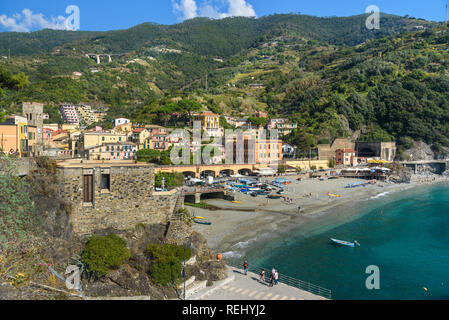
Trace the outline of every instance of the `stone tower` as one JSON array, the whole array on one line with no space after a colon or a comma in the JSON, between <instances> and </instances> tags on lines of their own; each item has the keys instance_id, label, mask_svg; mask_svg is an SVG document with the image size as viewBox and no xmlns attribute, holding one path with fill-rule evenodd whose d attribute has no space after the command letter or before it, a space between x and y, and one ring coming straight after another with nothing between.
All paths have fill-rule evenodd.
<instances>
[{"instance_id":1,"label":"stone tower","mask_svg":"<svg viewBox=\"0 0 449 320\"><path fill-rule=\"evenodd\" d=\"M37 128L37 142L38 144L42 144L43 140L43 105L42 103L30 102L25 102L22 104L22 108L23 116L27 118L28 122L29 125L36 126Z\"/></svg>"}]
</instances>

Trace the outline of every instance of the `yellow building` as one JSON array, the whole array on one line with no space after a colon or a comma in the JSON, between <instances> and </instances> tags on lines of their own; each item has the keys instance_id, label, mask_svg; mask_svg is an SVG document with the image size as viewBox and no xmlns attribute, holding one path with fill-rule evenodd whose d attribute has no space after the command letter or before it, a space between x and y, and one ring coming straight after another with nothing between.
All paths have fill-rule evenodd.
<instances>
[{"instance_id":1,"label":"yellow building","mask_svg":"<svg viewBox=\"0 0 449 320\"><path fill-rule=\"evenodd\" d=\"M218 137L223 135L223 130L220 126L220 116L211 112L202 112L201 114L195 115L195 121L200 121L201 123L201 128L209 134L209 136L214 137Z\"/></svg>"},{"instance_id":2,"label":"yellow building","mask_svg":"<svg viewBox=\"0 0 449 320\"><path fill-rule=\"evenodd\" d=\"M61 130L64 131L72 132L73 131L77 131L79 129L79 125L71 124L62 124L61 126Z\"/></svg>"},{"instance_id":3,"label":"yellow building","mask_svg":"<svg viewBox=\"0 0 449 320\"><path fill-rule=\"evenodd\" d=\"M127 134L120 134L112 132L87 132L81 134L79 139L80 147L80 152L83 157L86 150L93 147L103 145L108 143L112 143L127 142Z\"/></svg>"},{"instance_id":4,"label":"yellow building","mask_svg":"<svg viewBox=\"0 0 449 320\"><path fill-rule=\"evenodd\" d=\"M87 125L97 122L97 118L92 110L90 106L82 105L78 105L77 108L78 113L82 121Z\"/></svg>"},{"instance_id":5,"label":"yellow building","mask_svg":"<svg viewBox=\"0 0 449 320\"><path fill-rule=\"evenodd\" d=\"M137 145L137 149L139 150L144 149L146 144L146 140L151 136L149 131L147 129L143 128L139 128L132 131L132 142Z\"/></svg>"},{"instance_id":6,"label":"yellow building","mask_svg":"<svg viewBox=\"0 0 449 320\"><path fill-rule=\"evenodd\" d=\"M133 130L133 124L130 122L116 126L111 130L116 133L121 133L128 134L132 132Z\"/></svg>"}]
</instances>

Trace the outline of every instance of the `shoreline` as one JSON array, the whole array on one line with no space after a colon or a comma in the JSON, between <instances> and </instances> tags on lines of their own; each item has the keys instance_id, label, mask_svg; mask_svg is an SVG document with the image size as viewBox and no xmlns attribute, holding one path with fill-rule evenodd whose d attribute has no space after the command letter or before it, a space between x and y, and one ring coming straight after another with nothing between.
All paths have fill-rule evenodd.
<instances>
[{"instance_id":1,"label":"shoreline","mask_svg":"<svg viewBox=\"0 0 449 320\"><path fill-rule=\"evenodd\" d=\"M265 197L253 197L240 193L235 194L237 200L243 203L237 204L223 200L206 200L207 203L220 208L214 211L186 206L186 208L196 216L203 216L208 221L212 222L212 226L206 226L195 224L192 229L202 234L206 239L210 248L214 251L222 253L224 259L236 259L243 258L248 250L252 250L259 246L264 247L275 242L274 239L285 241L292 237L292 231L297 235L309 236L351 221L361 216L363 207L371 205L369 200L379 200L388 195L394 195L399 192L437 184L447 182L447 177L432 175L429 182L421 182L417 181L423 176L414 175L410 184L391 184L379 182L375 185L345 190L344 186L352 182L365 181L358 179L340 179L320 181L316 179L309 179L301 181L296 181L296 176L287 176L293 183L285 188L286 192L282 195L293 199L293 204L288 204L282 200L269 200ZM341 198L328 197L327 192L339 194ZM312 192L312 197L303 196ZM298 211L298 206L302 206L302 212ZM275 180L271 177L268 181Z\"/></svg>"}]
</instances>

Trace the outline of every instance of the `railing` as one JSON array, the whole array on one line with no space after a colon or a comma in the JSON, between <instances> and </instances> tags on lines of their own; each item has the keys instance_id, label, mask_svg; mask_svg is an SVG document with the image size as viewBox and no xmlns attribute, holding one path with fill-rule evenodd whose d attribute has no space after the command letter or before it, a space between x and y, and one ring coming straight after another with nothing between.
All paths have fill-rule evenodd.
<instances>
[{"instance_id":1,"label":"railing","mask_svg":"<svg viewBox=\"0 0 449 320\"><path fill-rule=\"evenodd\" d=\"M332 295L332 291L329 289L298 279L279 273L279 277L278 281L292 287L295 287L304 291L323 297L327 299L331 299ZM271 268L267 268L258 266L251 264L248 269L248 271L258 274L263 268L266 272L266 276L268 279L271 272ZM226 261L227 264L235 268L242 270L243 262L245 261L238 261L234 262Z\"/></svg>"},{"instance_id":2,"label":"railing","mask_svg":"<svg viewBox=\"0 0 449 320\"><path fill-rule=\"evenodd\" d=\"M197 193L208 193L221 192L225 190L223 187L183 187L184 194L188 194L189 195Z\"/></svg>"}]
</instances>

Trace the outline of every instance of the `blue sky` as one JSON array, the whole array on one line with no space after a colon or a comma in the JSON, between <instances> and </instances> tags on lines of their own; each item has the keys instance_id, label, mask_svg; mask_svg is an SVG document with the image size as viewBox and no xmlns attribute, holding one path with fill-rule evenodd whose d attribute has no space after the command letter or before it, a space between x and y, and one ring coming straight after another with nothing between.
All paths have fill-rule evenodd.
<instances>
[{"instance_id":1,"label":"blue sky","mask_svg":"<svg viewBox=\"0 0 449 320\"><path fill-rule=\"evenodd\" d=\"M23 0L9 1L1 0L0 9L0 31L34 31L47 27L57 29L66 28L65 19L71 15L66 13L66 6L75 5L80 9L80 30L111 30L128 28L143 22L156 22L162 24L171 24L180 22L185 19L200 16L208 16L214 18L220 18L230 16L255 16L259 17L275 13L302 12L300 13L321 16L345 16L364 13L367 6L376 5L384 12L400 15L408 15L435 21L443 21L445 16L444 11L445 5L449 0L425 0L420 1L412 0L339 0L281 0L277 1L269 0L128 0L124 1L104 0L57 0Z\"/></svg>"}]
</instances>

